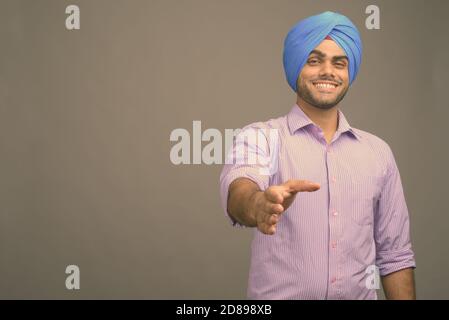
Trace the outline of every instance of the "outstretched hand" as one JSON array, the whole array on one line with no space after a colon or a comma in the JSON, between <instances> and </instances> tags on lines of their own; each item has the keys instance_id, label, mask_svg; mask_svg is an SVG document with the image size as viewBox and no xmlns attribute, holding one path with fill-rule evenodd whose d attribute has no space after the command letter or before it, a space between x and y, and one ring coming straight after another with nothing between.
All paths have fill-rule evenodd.
<instances>
[{"instance_id":1,"label":"outstretched hand","mask_svg":"<svg viewBox=\"0 0 449 320\"><path fill-rule=\"evenodd\" d=\"M288 180L288 181L280 185L271 186L263 192L257 192L253 197L253 203L252 210L254 210L254 217L255 215L258 230L265 234L272 235L276 232L276 225L284 211L288 209L295 199L298 192L312 192L317 190L320 188L320 184L304 180Z\"/></svg>"}]
</instances>

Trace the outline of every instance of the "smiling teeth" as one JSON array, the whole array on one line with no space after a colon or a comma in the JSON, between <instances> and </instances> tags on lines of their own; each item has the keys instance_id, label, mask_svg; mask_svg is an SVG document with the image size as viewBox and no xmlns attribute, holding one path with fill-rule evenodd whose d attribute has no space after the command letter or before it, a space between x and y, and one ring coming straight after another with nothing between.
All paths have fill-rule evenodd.
<instances>
[{"instance_id":1,"label":"smiling teeth","mask_svg":"<svg viewBox=\"0 0 449 320\"><path fill-rule=\"evenodd\" d=\"M318 88L335 88L336 86L331 84L323 83L318 83L314 85Z\"/></svg>"}]
</instances>

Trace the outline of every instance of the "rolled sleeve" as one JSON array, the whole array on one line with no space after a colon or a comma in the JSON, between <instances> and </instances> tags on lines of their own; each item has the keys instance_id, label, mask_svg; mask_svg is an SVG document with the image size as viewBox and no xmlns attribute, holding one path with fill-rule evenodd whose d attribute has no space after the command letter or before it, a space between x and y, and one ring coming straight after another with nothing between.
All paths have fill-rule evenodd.
<instances>
[{"instance_id":1,"label":"rolled sleeve","mask_svg":"<svg viewBox=\"0 0 449 320\"><path fill-rule=\"evenodd\" d=\"M410 227L408 210L405 199L399 171L396 164L393 153L388 146L387 159L388 157L388 166L384 184L375 215L375 223L374 234L376 245L376 264L379 268L380 275L384 276L396 271L407 268L415 268L416 265L410 237Z\"/></svg>"},{"instance_id":2,"label":"rolled sleeve","mask_svg":"<svg viewBox=\"0 0 449 320\"><path fill-rule=\"evenodd\" d=\"M411 248L406 248L402 250L393 251L377 252L377 264L379 267L379 275L384 276L397 271L407 268L415 268L416 266L413 252Z\"/></svg>"},{"instance_id":3,"label":"rolled sleeve","mask_svg":"<svg viewBox=\"0 0 449 320\"><path fill-rule=\"evenodd\" d=\"M232 225L238 227L246 227L233 219L228 212L227 206L230 186L233 181L239 178L246 178L251 180L257 184L261 191L263 191L268 188L269 184L270 175L266 174L267 168L270 164L270 150L267 138L264 133L258 135L258 139L246 139L248 132L250 136L259 130L265 130L257 127L245 127L235 139L232 147L228 154L227 159L220 176L220 188L221 204L226 216ZM234 158L229 156L234 154Z\"/></svg>"}]
</instances>

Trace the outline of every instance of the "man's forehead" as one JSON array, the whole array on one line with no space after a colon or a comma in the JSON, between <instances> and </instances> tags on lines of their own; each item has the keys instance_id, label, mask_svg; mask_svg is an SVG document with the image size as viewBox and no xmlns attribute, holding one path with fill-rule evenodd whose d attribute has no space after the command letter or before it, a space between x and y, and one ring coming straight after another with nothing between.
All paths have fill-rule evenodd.
<instances>
[{"instance_id":1,"label":"man's forehead","mask_svg":"<svg viewBox=\"0 0 449 320\"><path fill-rule=\"evenodd\" d=\"M328 39L326 38L316 47L312 50L311 54L317 53L321 53L326 56L344 56L346 55L344 50L334 41L332 39Z\"/></svg>"}]
</instances>

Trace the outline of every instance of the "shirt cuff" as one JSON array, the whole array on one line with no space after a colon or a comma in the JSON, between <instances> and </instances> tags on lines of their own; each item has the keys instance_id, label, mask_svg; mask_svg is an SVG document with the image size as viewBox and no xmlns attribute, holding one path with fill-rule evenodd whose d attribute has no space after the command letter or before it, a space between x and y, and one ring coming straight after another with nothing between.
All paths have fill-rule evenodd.
<instances>
[{"instance_id":1,"label":"shirt cuff","mask_svg":"<svg viewBox=\"0 0 449 320\"><path fill-rule=\"evenodd\" d=\"M380 276L385 276L389 274L403 269L410 268L416 268L416 263L414 258L414 254L411 248L407 248L402 250L388 251L381 251L377 253L377 259L376 263L379 269Z\"/></svg>"}]
</instances>

